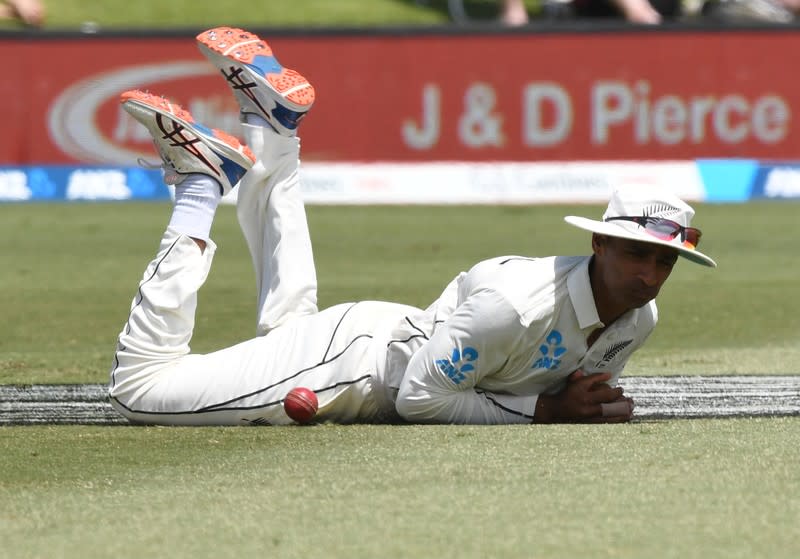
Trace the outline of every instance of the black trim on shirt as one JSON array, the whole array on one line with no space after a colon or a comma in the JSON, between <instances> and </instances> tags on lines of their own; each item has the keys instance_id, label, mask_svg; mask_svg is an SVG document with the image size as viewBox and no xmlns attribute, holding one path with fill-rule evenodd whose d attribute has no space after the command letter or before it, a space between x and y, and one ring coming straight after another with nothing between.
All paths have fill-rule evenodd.
<instances>
[{"instance_id":1,"label":"black trim on shirt","mask_svg":"<svg viewBox=\"0 0 800 559\"><path fill-rule=\"evenodd\" d=\"M529 419L533 420L534 416L523 413L519 411L508 408L504 406L492 398L492 396L485 392L476 390L476 393L483 395L487 400L497 407L506 412L515 415Z\"/></svg>"}]
</instances>

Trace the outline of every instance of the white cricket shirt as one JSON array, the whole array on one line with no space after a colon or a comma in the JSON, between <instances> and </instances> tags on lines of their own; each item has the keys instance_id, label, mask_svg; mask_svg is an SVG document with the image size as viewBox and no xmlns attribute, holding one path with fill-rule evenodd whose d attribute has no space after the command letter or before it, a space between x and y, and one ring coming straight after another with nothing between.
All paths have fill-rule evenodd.
<instances>
[{"instance_id":1,"label":"white cricket shirt","mask_svg":"<svg viewBox=\"0 0 800 559\"><path fill-rule=\"evenodd\" d=\"M456 277L437 300L424 312L408 316L393 330L388 345L383 378L395 400L396 409L404 419L417 422L488 424L527 423L532 422L539 393L556 393L565 387L567 376L579 368L587 372L609 372L613 375L608 384L614 386L631 354L642 345L657 323L657 309L654 301L626 313L605 329L590 348L586 339L596 328L601 327L589 280L590 256L534 258L507 256L484 261Z\"/></svg>"}]
</instances>

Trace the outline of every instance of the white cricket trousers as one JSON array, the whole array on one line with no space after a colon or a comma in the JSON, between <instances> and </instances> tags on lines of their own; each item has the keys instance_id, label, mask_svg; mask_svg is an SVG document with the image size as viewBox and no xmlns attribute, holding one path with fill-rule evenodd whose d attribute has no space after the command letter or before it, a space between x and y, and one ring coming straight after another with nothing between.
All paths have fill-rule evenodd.
<instances>
[{"instance_id":1,"label":"white cricket trousers","mask_svg":"<svg viewBox=\"0 0 800 559\"><path fill-rule=\"evenodd\" d=\"M317 420L341 423L394 421L398 418L389 391L380 378L390 329L414 308L392 303L370 302L340 304L318 313L316 302L316 275L304 208L298 184L299 142L264 129L245 125L249 145L260 158L239 184L237 214L254 263L257 289L257 338L208 354L191 354L189 345L194 327L198 293L210 270L216 247L210 240L203 252L191 238L167 228L155 258L147 267L131 305L130 317L120 334L110 376L109 393L113 407L132 422L171 425L270 425L291 423L281 405L288 391L300 385L316 391L320 404Z\"/></svg>"}]
</instances>

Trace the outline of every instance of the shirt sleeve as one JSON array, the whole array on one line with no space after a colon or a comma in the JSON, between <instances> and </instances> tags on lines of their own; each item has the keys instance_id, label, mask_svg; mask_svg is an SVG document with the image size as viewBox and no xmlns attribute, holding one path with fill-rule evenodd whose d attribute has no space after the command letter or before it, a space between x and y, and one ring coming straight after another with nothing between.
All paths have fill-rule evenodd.
<instances>
[{"instance_id":1,"label":"shirt sleeve","mask_svg":"<svg viewBox=\"0 0 800 559\"><path fill-rule=\"evenodd\" d=\"M396 401L397 412L406 420L417 423L504 424L532 423L538 395L519 395L495 393L480 389L480 381L489 376L500 374L513 359L514 348L518 347L526 331L517 312L503 296L492 290L487 289L471 294L436 331L428 342L417 351L409 362Z\"/></svg>"},{"instance_id":2,"label":"shirt sleeve","mask_svg":"<svg viewBox=\"0 0 800 559\"><path fill-rule=\"evenodd\" d=\"M595 371L587 368L587 372L607 372L611 374L611 378L606 382L609 386L614 387L618 386L620 377L621 377L630 359L645 343L652 333L657 323L658 317L657 309L654 302L651 302L645 310L641 311L636 324L636 335L631 345L625 353L624 357L616 362L613 369L602 371Z\"/></svg>"}]
</instances>

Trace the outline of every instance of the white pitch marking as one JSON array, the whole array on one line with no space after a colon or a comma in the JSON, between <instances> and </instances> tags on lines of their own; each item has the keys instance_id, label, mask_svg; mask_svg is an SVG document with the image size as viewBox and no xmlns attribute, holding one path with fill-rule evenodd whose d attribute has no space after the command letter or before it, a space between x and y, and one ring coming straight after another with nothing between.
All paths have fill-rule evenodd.
<instances>
[{"instance_id":1,"label":"white pitch marking","mask_svg":"<svg viewBox=\"0 0 800 559\"><path fill-rule=\"evenodd\" d=\"M659 419L800 416L800 375L772 376L715 376L622 377L620 384L625 390L625 395L632 398L635 404L634 421ZM114 411L107 398L107 385L89 384L85 385L0 385L0 425L29 424L126 424L126 420Z\"/></svg>"}]
</instances>

